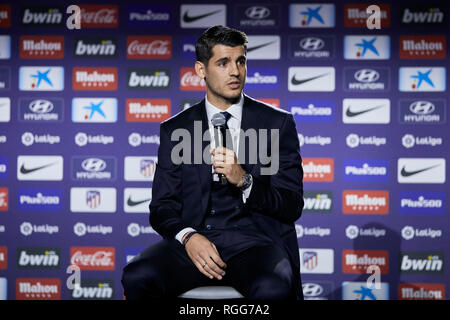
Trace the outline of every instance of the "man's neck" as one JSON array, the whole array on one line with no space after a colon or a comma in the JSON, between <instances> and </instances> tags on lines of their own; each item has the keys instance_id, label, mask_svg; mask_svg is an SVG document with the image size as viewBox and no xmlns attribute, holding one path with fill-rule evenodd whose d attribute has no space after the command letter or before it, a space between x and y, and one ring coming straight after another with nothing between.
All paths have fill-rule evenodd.
<instances>
[{"instance_id":1,"label":"man's neck","mask_svg":"<svg viewBox=\"0 0 450 320\"><path fill-rule=\"evenodd\" d=\"M207 101L219 109L224 111L228 109L230 106L239 102L241 98L241 95L234 99L222 99L214 97L215 96L208 95L208 92L206 95Z\"/></svg>"}]
</instances>

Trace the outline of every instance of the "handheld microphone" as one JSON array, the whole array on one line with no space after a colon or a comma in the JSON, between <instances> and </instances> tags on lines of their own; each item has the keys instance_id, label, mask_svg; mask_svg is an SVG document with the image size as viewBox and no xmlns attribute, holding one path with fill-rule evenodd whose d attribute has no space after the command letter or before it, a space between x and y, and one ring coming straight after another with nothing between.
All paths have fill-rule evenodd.
<instances>
[{"instance_id":1,"label":"handheld microphone","mask_svg":"<svg viewBox=\"0 0 450 320\"><path fill-rule=\"evenodd\" d=\"M224 147L224 138L225 138L221 132L225 132L226 120L224 115L220 113L215 113L212 117L211 121L214 128L214 137L216 149L218 147ZM222 185L226 185L228 182L224 174L218 173L220 182Z\"/></svg>"}]
</instances>

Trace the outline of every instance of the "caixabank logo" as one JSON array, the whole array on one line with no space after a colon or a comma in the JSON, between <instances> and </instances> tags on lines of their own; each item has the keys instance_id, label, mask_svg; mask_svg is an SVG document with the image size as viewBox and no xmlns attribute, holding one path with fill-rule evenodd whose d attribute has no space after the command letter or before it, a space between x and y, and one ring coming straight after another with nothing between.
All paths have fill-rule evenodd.
<instances>
[{"instance_id":1,"label":"caixabank logo","mask_svg":"<svg viewBox=\"0 0 450 320\"><path fill-rule=\"evenodd\" d=\"M365 36L357 35L348 35L344 37L344 59L349 60L385 60L390 59L390 36L386 35L369 35Z\"/></svg>"},{"instance_id":2,"label":"caixabank logo","mask_svg":"<svg viewBox=\"0 0 450 320\"><path fill-rule=\"evenodd\" d=\"M1 35L0 38L0 59L10 59L11 57L11 37L8 35Z\"/></svg>"},{"instance_id":3,"label":"caixabank logo","mask_svg":"<svg viewBox=\"0 0 450 320\"><path fill-rule=\"evenodd\" d=\"M16 278L16 300L61 300L61 280L58 278Z\"/></svg>"},{"instance_id":4,"label":"caixabank logo","mask_svg":"<svg viewBox=\"0 0 450 320\"><path fill-rule=\"evenodd\" d=\"M404 251L400 253L400 272L406 274L443 274L445 269L444 262L444 252L440 251Z\"/></svg>"},{"instance_id":5,"label":"caixabank logo","mask_svg":"<svg viewBox=\"0 0 450 320\"><path fill-rule=\"evenodd\" d=\"M349 282L347 281L342 283L342 299L345 300L389 300L389 282L379 282L376 287L375 284L368 284L366 280L366 282Z\"/></svg>"},{"instance_id":6,"label":"caixabank logo","mask_svg":"<svg viewBox=\"0 0 450 320\"><path fill-rule=\"evenodd\" d=\"M64 67L60 66L23 66L19 68L19 90L24 91L60 91L64 90Z\"/></svg>"},{"instance_id":7,"label":"caixabank logo","mask_svg":"<svg viewBox=\"0 0 450 320\"><path fill-rule=\"evenodd\" d=\"M399 67L399 91L404 92L442 92L446 90L446 67L433 67Z\"/></svg>"},{"instance_id":8,"label":"caixabank logo","mask_svg":"<svg viewBox=\"0 0 450 320\"><path fill-rule=\"evenodd\" d=\"M49 270L59 269L61 266L61 249L56 247L17 247L17 267L20 269Z\"/></svg>"},{"instance_id":9,"label":"caixabank logo","mask_svg":"<svg viewBox=\"0 0 450 320\"><path fill-rule=\"evenodd\" d=\"M292 28L333 28L335 25L335 5L330 3L309 3L307 4L291 4L289 7L289 26Z\"/></svg>"},{"instance_id":10,"label":"caixabank logo","mask_svg":"<svg viewBox=\"0 0 450 320\"><path fill-rule=\"evenodd\" d=\"M72 122L79 123L112 123L117 122L118 116L118 102L116 98L102 97L77 97L72 99Z\"/></svg>"},{"instance_id":11,"label":"caixabank logo","mask_svg":"<svg viewBox=\"0 0 450 320\"><path fill-rule=\"evenodd\" d=\"M87 279L81 278L80 285L70 290L71 299L76 300L110 300L114 298L114 281L110 279Z\"/></svg>"},{"instance_id":12,"label":"caixabank logo","mask_svg":"<svg viewBox=\"0 0 450 320\"><path fill-rule=\"evenodd\" d=\"M398 286L398 300L445 300L445 285L442 283L400 283Z\"/></svg>"}]
</instances>

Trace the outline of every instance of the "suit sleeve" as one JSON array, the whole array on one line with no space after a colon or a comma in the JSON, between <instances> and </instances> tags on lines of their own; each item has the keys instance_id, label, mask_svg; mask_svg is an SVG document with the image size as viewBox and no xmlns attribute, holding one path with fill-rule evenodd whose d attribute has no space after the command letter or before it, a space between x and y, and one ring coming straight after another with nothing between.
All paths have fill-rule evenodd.
<instances>
[{"instance_id":1,"label":"suit sleeve","mask_svg":"<svg viewBox=\"0 0 450 320\"><path fill-rule=\"evenodd\" d=\"M302 181L303 177L302 160L300 154L300 149L298 135L293 118L291 114L287 114L281 127L279 137L279 169L275 174L268 176L259 176L253 177L253 185L246 205L255 211L271 217L285 223L294 223L301 215L304 203L303 198L303 188Z\"/></svg>"},{"instance_id":2,"label":"suit sleeve","mask_svg":"<svg viewBox=\"0 0 450 320\"><path fill-rule=\"evenodd\" d=\"M181 220L182 204L181 198L182 192L182 178L181 165L173 163L171 159L172 142L163 123L160 128L160 145L158 151L158 159L152 187L152 199L149 206L150 212L149 220L152 228L164 238L168 238L173 239L180 230L189 227Z\"/></svg>"}]
</instances>

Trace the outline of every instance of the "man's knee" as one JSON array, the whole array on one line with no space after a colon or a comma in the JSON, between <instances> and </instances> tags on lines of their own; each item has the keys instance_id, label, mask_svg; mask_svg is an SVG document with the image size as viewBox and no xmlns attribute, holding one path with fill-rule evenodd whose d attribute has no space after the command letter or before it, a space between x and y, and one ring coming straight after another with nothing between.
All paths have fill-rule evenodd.
<instances>
[{"instance_id":1,"label":"man's knee","mask_svg":"<svg viewBox=\"0 0 450 320\"><path fill-rule=\"evenodd\" d=\"M156 297L163 296L164 293L163 276L155 265L145 260L139 260L129 264L123 269L122 280L121 280L124 290L124 294L127 299L140 299L150 297Z\"/></svg>"},{"instance_id":2,"label":"man's knee","mask_svg":"<svg viewBox=\"0 0 450 320\"><path fill-rule=\"evenodd\" d=\"M292 270L289 263L287 259L283 259L275 268L272 272L264 273L257 277L250 287L249 294L249 298L256 299L276 300L281 299L286 299L292 296L293 292L292 287Z\"/></svg>"}]
</instances>

